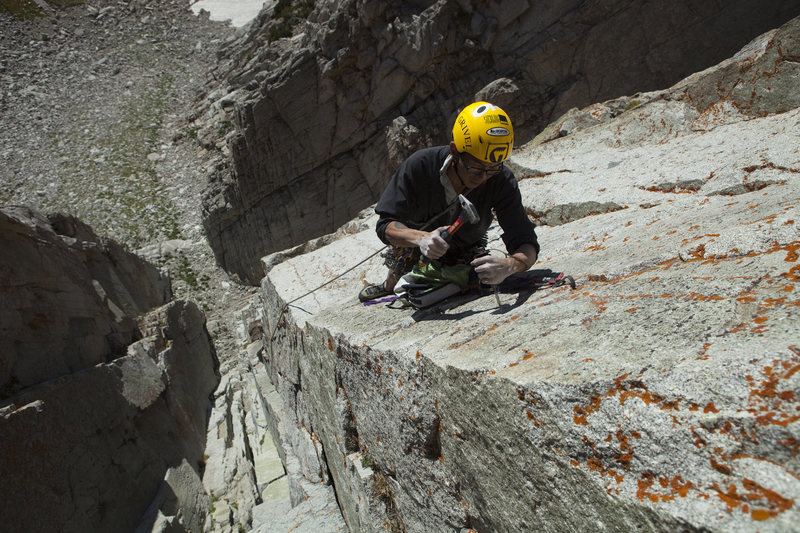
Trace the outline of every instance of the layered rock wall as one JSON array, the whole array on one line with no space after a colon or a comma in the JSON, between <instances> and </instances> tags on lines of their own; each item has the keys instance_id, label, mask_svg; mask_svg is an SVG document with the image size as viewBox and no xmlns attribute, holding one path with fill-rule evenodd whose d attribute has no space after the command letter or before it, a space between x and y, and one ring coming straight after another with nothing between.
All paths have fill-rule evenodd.
<instances>
[{"instance_id":1,"label":"layered rock wall","mask_svg":"<svg viewBox=\"0 0 800 533\"><path fill-rule=\"evenodd\" d=\"M201 482L209 397L219 379L217 358L201 312L193 302L171 301L169 280L161 272L112 241L98 238L89 227L74 218L58 215L47 218L26 208L0 210L0 270L4 305L0 313L2 333L2 397L0 403L0 497L4 528L15 531L200 531L210 506Z\"/></svg>"},{"instance_id":2,"label":"layered rock wall","mask_svg":"<svg viewBox=\"0 0 800 533\"><path fill-rule=\"evenodd\" d=\"M211 166L212 180L204 204L204 226L218 261L226 270L255 285L263 274L257 260L266 253L287 248L336 229L377 199L397 164L415 148L449 141L449 128L458 110L475 98L486 98L504 107L513 116L519 145L568 109L624 94L664 87L693 72L728 57L750 39L800 13L800 1L777 1L694 2L581 2L566 0L545 5L526 2L371 2L352 0L344 2L320 1L295 37L268 43L273 22L265 11L247 35L231 46L224 74L230 86L214 96L211 108L224 109L234 124L222 160ZM225 128L206 128L209 147Z\"/></svg>"},{"instance_id":3,"label":"layered rock wall","mask_svg":"<svg viewBox=\"0 0 800 533\"><path fill-rule=\"evenodd\" d=\"M297 257L265 258L269 273L262 283L266 341L264 365L283 401L285 416L320 443L342 511L351 531L791 531L800 519L800 464L798 460L800 368L798 292L800 169L800 104L797 100L800 18L762 36L731 59L665 90L578 109L511 157L527 209L555 223L537 228L542 248L538 268L569 272L578 280L577 290L521 291L503 295L499 308L491 295L467 294L423 311L359 305L355 296L363 284L383 279L384 269L377 257L307 295L381 246L371 229L347 235ZM490 247L502 248L498 227L492 227Z\"/></svg>"},{"instance_id":4,"label":"layered rock wall","mask_svg":"<svg viewBox=\"0 0 800 533\"><path fill-rule=\"evenodd\" d=\"M49 219L37 212L20 207L4 209L0 214L0 247L3 251L2 264L2 287L6 304L0 325L0 388L7 396L17 390L104 362L111 354L122 355L138 333L135 317L167 302L171 296L169 280L153 266L125 251L114 241L101 239L86 225L73 217L53 214Z\"/></svg>"}]
</instances>

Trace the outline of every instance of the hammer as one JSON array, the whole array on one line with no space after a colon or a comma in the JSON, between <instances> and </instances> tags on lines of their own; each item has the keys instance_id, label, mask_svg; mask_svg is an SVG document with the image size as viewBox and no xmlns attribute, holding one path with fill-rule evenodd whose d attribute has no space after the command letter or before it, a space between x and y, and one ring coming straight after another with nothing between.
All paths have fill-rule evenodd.
<instances>
[{"instance_id":1,"label":"hammer","mask_svg":"<svg viewBox=\"0 0 800 533\"><path fill-rule=\"evenodd\" d=\"M449 242L450 237L465 223L475 224L479 221L480 217L474 205L460 193L458 199L461 209L459 216L447 229L440 234L441 238ZM427 265L431 260L423 255L420 259L420 263L423 265Z\"/></svg>"}]
</instances>

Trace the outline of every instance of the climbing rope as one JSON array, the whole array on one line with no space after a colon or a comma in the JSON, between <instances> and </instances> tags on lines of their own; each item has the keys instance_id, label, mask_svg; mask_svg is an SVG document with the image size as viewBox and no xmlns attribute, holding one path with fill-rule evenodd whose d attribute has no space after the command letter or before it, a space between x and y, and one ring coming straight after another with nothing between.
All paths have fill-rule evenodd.
<instances>
[{"instance_id":1,"label":"climbing rope","mask_svg":"<svg viewBox=\"0 0 800 533\"><path fill-rule=\"evenodd\" d=\"M286 303L281 307L281 311L276 321L275 326L270 333L268 340L270 344L274 338L274 334L290 305L311 294L337 280L377 255L389 246L383 246L383 247L324 283L313 289L297 297ZM446 208L439 213L430 218L427 222L420 227L420 230L425 230L431 225L433 221L437 219L452 208L459 201L457 196L453 201L448 204ZM467 195L472 189L468 189L462 194Z\"/></svg>"},{"instance_id":2,"label":"climbing rope","mask_svg":"<svg viewBox=\"0 0 800 533\"><path fill-rule=\"evenodd\" d=\"M281 311L275 324L275 326L270 334L269 339L270 344L274 338L274 334L290 305L326 286L347 274L374 257L388 247L384 246L362 260L334 277L311 290L293 299L286 303L281 307Z\"/></svg>"}]
</instances>

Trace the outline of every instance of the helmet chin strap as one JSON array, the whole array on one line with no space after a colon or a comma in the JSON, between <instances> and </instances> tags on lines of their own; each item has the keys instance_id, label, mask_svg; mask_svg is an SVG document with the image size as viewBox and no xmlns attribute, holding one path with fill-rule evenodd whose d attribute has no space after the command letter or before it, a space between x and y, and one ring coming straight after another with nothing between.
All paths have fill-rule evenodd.
<instances>
[{"instance_id":1,"label":"helmet chin strap","mask_svg":"<svg viewBox=\"0 0 800 533\"><path fill-rule=\"evenodd\" d=\"M459 154L459 156L453 160L454 170L456 176L464 189L462 193L465 195L469 193L471 189L468 188L463 180L460 176L458 169L457 164L461 159Z\"/></svg>"}]
</instances>

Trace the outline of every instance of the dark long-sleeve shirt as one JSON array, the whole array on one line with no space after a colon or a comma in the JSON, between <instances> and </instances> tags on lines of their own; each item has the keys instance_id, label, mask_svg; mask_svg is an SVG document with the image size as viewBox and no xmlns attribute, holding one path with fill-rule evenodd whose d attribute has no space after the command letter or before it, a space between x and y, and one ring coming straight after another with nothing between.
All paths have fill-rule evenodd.
<instances>
[{"instance_id":1,"label":"dark long-sleeve shirt","mask_svg":"<svg viewBox=\"0 0 800 533\"><path fill-rule=\"evenodd\" d=\"M449 146L422 149L412 154L398 169L384 191L375 209L380 216L376 230L379 237L383 242L389 244L385 234L387 225L393 221L401 222L410 228L431 231L437 227L449 225L458 218L460 207L457 201L448 208L445 189L440 180L440 170L449 154ZM504 168L500 173L490 178L486 182L465 195L474 205L481 219L477 224L464 224L452 237L450 242L451 248L465 250L477 244L485 234L493 219L492 209L503 231L502 238L509 253L513 253L522 245L527 243L535 246L538 255L539 248L534 225L525 213L516 179L508 168Z\"/></svg>"}]
</instances>

